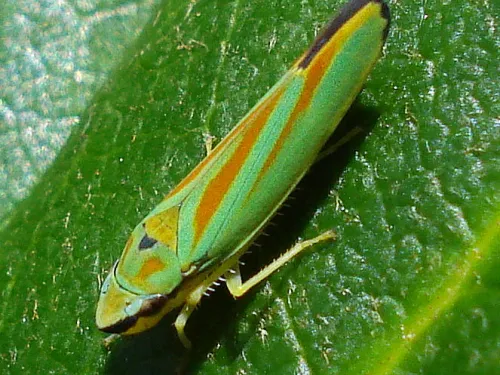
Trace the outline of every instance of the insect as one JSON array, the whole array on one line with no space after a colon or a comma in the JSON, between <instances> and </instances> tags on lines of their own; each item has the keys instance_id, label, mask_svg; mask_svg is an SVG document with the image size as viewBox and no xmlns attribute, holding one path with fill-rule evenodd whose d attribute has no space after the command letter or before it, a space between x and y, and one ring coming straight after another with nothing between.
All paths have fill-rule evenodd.
<instances>
[{"instance_id":1,"label":"insect","mask_svg":"<svg viewBox=\"0 0 500 375\"><path fill-rule=\"evenodd\" d=\"M289 70L195 169L182 180L135 228L127 242L120 259L115 263L102 286L96 314L97 327L105 332L125 335L138 333L152 327L166 314L176 308L181 307L175 323L179 338L186 347L192 346L184 331L185 325L194 308L211 285L223 276L230 293L236 297L241 296L303 250L317 243L334 237L333 231L328 231L317 237L297 244L251 278L243 282L239 270L239 259L307 171L361 89L370 70L379 58L389 28L389 9L382 0L351 0L326 27L310 47Z\"/></svg>"}]
</instances>

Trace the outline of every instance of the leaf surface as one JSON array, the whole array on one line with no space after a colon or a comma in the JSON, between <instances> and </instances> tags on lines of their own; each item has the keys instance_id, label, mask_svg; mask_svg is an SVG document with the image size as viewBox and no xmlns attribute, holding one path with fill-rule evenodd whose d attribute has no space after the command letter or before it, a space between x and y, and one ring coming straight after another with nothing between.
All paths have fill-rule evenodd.
<instances>
[{"instance_id":1,"label":"leaf surface","mask_svg":"<svg viewBox=\"0 0 500 375\"><path fill-rule=\"evenodd\" d=\"M136 35L103 28L103 42L90 53L93 64L108 64L103 47L123 49L118 63L114 59L101 80L84 91L88 99L68 112L78 119L67 141L31 190L19 204L10 192L5 195L13 208L6 211L0 237L0 294L0 368L2 373L65 374L169 374L183 368L190 374L493 374L500 363L499 275L500 225L500 144L497 17L499 7L488 1L479 4L467 2L390 3L393 21L385 53L343 126L364 126L366 134L312 168L291 201L252 254L245 256L244 272L250 276L300 238L309 238L331 227L339 233L337 242L321 244L293 261L237 302L222 288L203 301L188 323L187 332L196 347L187 357L172 328L173 315L144 335L120 340L108 353L94 324L95 307L102 279L118 256L132 228L204 157L203 134L210 133L220 140L297 58L341 3L258 1L250 3L234 1L168 1L150 8L149 19ZM19 166L2 168L5 182L28 178ZM23 146L25 153L34 159L43 143L34 139ZM82 93L64 86L60 95L78 101ZM33 120L32 129L43 132L43 121ZM40 89L39 97L58 88ZM40 3L40 9L55 5Z\"/></svg>"}]
</instances>

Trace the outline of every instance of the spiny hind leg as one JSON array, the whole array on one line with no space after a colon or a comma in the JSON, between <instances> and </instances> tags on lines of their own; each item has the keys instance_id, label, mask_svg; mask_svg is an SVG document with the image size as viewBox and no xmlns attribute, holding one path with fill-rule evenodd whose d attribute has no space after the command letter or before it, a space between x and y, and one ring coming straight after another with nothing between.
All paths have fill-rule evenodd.
<instances>
[{"instance_id":1,"label":"spiny hind leg","mask_svg":"<svg viewBox=\"0 0 500 375\"><path fill-rule=\"evenodd\" d=\"M256 274L244 282L242 282L241 276L238 263L229 271L225 273L226 284L231 294L235 297L239 297L245 294L254 286L265 279L282 266L304 250L320 242L328 240L334 240L336 236L334 231L329 230L314 238L308 240L300 241Z\"/></svg>"}]
</instances>

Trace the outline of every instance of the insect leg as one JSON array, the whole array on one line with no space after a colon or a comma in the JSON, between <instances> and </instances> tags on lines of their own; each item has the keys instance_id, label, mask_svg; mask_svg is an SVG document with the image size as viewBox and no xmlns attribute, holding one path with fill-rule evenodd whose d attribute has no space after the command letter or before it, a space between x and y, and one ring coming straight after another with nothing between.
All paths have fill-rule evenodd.
<instances>
[{"instance_id":1,"label":"insect leg","mask_svg":"<svg viewBox=\"0 0 500 375\"><path fill-rule=\"evenodd\" d=\"M204 133L203 136L205 146L206 150L206 154L207 156L212 152L213 148L213 144L216 137L208 133Z\"/></svg>"},{"instance_id":2,"label":"insect leg","mask_svg":"<svg viewBox=\"0 0 500 375\"><path fill-rule=\"evenodd\" d=\"M278 258L249 279L242 283L239 267L237 264L232 267L232 272L225 272L226 284L231 294L235 297L239 297L243 295L254 286L266 278L294 257L304 250L314 245L319 242L327 240L334 240L336 236L334 231L330 230L314 238L299 242L289 249Z\"/></svg>"},{"instance_id":3,"label":"insect leg","mask_svg":"<svg viewBox=\"0 0 500 375\"><path fill-rule=\"evenodd\" d=\"M190 340L187 337L184 330L187 321L194 310L196 306L197 306L206 290L210 285L210 283L203 283L186 297L185 303L181 311L177 317L174 324L178 334L178 336L183 345L188 349L190 349L192 345Z\"/></svg>"},{"instance_id":4,"label":"insect leg","mask_svg":"<svg viewBox=\"0 0 500 375\"><path fill-rule=\"evenodd\" d=\"M359 127L355 127L334 144L323 149L321 151L316 158L315 163L319 162L331 154L335 153L338 149L344 145L363 132L363 129Z\"/></svg>"},{"instance_id":5,"label":"insect leg","mask_svg":"<svg viewBox=\"0 0 500 375\"><path fill-rule=\"evenodd\" d=\"M121 336L118 334L112 334L108 336L102 341L104 341L104 345L107 349Z\"/></svg>"}]
</instances>

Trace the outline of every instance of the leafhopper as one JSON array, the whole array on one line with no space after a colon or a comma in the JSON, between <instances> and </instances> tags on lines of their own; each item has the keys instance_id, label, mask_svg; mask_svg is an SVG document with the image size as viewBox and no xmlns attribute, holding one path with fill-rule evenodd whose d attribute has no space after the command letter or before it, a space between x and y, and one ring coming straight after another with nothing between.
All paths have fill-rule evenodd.
<instances>
[{"instance_id":1,"label":"leafhopper","mask_svg":"<svg viewBox=\"0 0 500 375\"><path fill-rule=\"evenodd\" d=\"M389 9L382 0L351 0L327 26L310 47L289 70L195 169L186 177L135 228L127 242L120 259L115 263L103 284L97 308L96 321L98 328L108 333L128 335L149 329L171 310L181 308L175 323L179 338L187 348L191 345L184 332L185 325L191 313L209 287L223 276L230 293L236 297L241 296L303 250L318 242L333 238L334 234L330 231L310 240L300 242L248 280L242 281L239 270L239 259L251 244L310 167L361 89L370 71L380 55L389 28Z\"/></svg>"}]
</instances>

